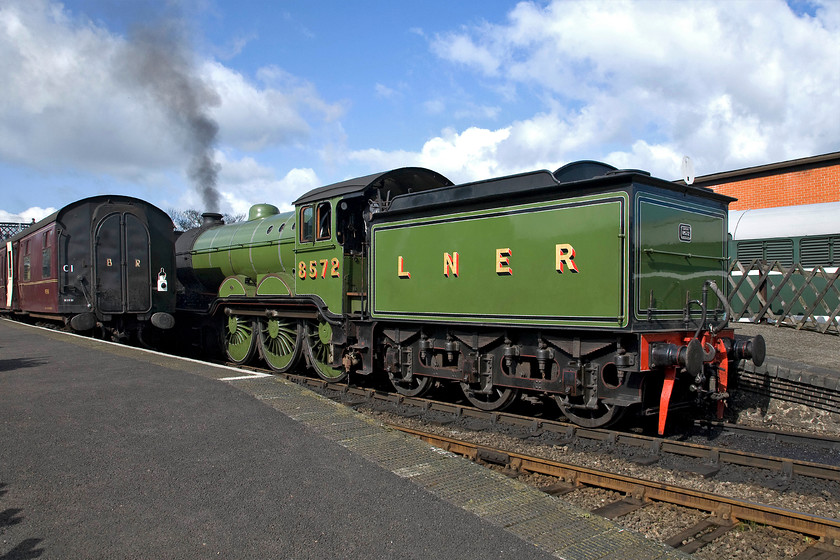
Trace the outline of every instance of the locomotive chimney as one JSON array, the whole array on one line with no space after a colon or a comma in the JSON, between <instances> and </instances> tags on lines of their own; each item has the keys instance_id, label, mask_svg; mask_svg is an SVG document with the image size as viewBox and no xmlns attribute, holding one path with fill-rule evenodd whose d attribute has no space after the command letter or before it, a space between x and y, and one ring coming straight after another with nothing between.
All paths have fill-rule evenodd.
<instances>
[{"instance_id":1,"label":"locomotive chimney","mask_svg":"<svg viewBox=\"0 0 840 560\"><path fill-rule=\"evenodd\" d=\"M220 225L224 225L224 221L222 218L222 214L213 212L207 212L202 214L203 221L201 227L208 227Z\"/></svg>"}]
</instances>

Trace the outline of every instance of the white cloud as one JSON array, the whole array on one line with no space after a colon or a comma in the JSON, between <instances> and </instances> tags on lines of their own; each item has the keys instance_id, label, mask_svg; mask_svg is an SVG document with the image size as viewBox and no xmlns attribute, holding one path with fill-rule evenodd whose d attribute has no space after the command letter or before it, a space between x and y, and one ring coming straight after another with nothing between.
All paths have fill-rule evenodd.
<instances>
[{"instance_id":1,"label":"white cloud","mask_svg":"<svg viewBox=\"0 0 840 560\"><path fill-rule=\"evenodd\" d=\"M306 142L311 131L308 117L313 113L318 114L314 119L335 120L343 111L343 107L326 103L320 97L312 84L299 80L277 67L264 67L257 74L263 87L259 88L238 73L216 62L209 61L204 64L202 73L220 96L220 105L209 112L219 124L220 142L246 151L258 151L270 146Z\"/></svg>"},{"instance_id":2,"label":"white cloud","mask_svg":"<svg viewBox=\"0 0 840 560\"><path fill-rule=\"evenodd\" d=\"M33 221L39 221L44 218L57 211L57 209L50 207L48 208L32 207L18 213L13 214L6 211L0 210L0 222L13 223L29 223Z\"/></svg>"},{"instance_id":3,"label":"white cloud","mask_svg":"<svg viewBox=\"0 0 840 560\"><path fill-rule=\"evenodd\" d=\"M454 111L453 116L459 121L471 119L496 119L499 115L501 111L501 108L497 106L479 105L468 105L463 108Z\"/></svg>"},{"instance_id":4,"label":"white cloud","mask_svg":"<svg viewBox=\"0 0 840 560\"><path fill-rule=\"evenodd\" d=\"M143 90L143 76L131 76L132 69L125 66L126 53L137 47L129 39L115 34L95 22L73 15L61 5L44 0L4 0L0 5L0 125L0 161L50 172L73 172L111 175L121 180L152 183L175 170L185 169L190 160L188 143L158 99ZM324 101L313 85L275 67L262 68L254 81L214 60L196 61L193 78L211 93L205 112L220 125L219 146L252 151L268 147L306 142L314 123L328 122L342 115L345 107Z\"/></svg>"},{"instance_id":5,"label":"white cloud","mask_svg":"<svg viewBox=\"0 0 840 560\"><path fill-rule=\"evenodd\" d=\"M376 149L354 151L349 154L349 160L365 163L376 169L388 169L406 166L420 166L432 169L456 182L460 182L491 177L497 175L504 174L505 170L498 165L496 150L510 135L510 128L493 131L473 127L459 133L452 129L443 130L442 135L426 142L419 153L404 151L387 152Z\"/></svg>"},{"instance_id":6,"label":"white cloud","mask_svg":"<svg viewBox=\"0 0 840 560\"><path fill-rule=\"evenodd\" d=\"M391 99L395 97L398 93L395 89L391 88L380 83L375 83L375 92L378 97L385 99Z\"/></svg>"},{"instance_id":7,"label":"white cloud","mask_svg":"<svg viewBox=\"0 0 840 560\"><path fill-rule=\"evenodd\" d=\"M0 84L0 155L4 160L40 168L53 169L65 166L81 167L96 172L109 172L120 175L140 173L143 166L160 167L172 163L173 144L170 135L154 134L164 128L160 115L149 114L125 91L115 85L109 65L120 45L119 40L91 23L74 21L58 6L35 0L31 2L5 2L0 9L0 69L4 78Z\"/></svg>"},{"instance_id":8,"label":"white cloud","mask_svg":"<svg viewBox=\"0 0 840 560\"><path fill-rule=\"evenodd\" d=\"M451 61L480 68L482 72L488 75L496 75L501 62L491 48L477 44L465 36L452 33L437 38L432 44L433 51L440 56Z\"/></svg>"},{"instance_id":9,"label":"white cloud","mask_svg":"<svg viewBox=\"0 0 840 560\"><path fill-rule=\"evenodd\" d=\"M530 169L576 159L605 159L614 165L643 168L666 178L677 178L682 154L692 155L701 174L838 150L840 139L840 2L820 2L814 16L796 14L781 0L764 0L756 2L675 2L555 1L545 6L530 2L519 2L502 25L486 24L433 38L430 49L443 59L474 71L488 91L500 91L514 109L526 94L538 97L545 111L510 123L507 135L492 136L498 143L472 154L490 161L469 161L462 170L469 176L477 170ZM428 146L446 146L456 154L465 140L449 132L427 142L418 157L428 153Z\"/></svg>"},{"instance_id":10,"label":"white cloud","mask_svg":"<svg viewBox=\"0 0 840 560\"><path fill-rule=\"evenodd\" d=\"M432 115L438 115L443 113L446 109L446 103L441 99L434 99L426 101L422 104L426 112Z\"/></svg>"}]
</instances>

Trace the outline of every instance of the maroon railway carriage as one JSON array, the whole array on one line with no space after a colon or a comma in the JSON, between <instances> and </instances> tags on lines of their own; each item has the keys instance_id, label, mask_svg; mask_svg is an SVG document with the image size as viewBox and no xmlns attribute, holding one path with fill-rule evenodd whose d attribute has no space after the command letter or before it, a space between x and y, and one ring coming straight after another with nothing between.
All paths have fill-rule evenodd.
<instances>
[{"instance_id":1,"label":"maroon railway carriage","mask_svg":"<svg viewBox=\"0 0 840 560\"><path fill-rule=\"evenodd\" d=\"M116 195L101 195L74 202L5 241L0 248L0 259L4 280L0 288L0 313L62 322L77 331L90 331L98 326L102 333L116 339L124 339L136 334L142 339L149 326L164 330L174 327L173 313L175 302L174 290L170 289L168 276L174 274L174 226L169 216L153 205L132 197Z\"/></svg>"}]
</instances>

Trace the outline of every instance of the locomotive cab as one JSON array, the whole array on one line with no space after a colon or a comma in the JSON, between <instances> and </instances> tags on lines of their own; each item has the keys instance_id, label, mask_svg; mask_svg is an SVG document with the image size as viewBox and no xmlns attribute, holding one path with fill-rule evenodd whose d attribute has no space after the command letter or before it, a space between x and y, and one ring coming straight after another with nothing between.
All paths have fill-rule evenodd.
<instances>
[{"instance_id":1,"label":"locomotive cab","mask_svg":"<svg viewBox=\"0 0 840 560\"><path fill-rule=\"evenodd\" d=\"M316 189L295 201L298 234L295 241L296 285L295 294L310 295L323 302L322 312L324 316L337 319L346 315L361 318L367 313L367 290L366 286L369 224L373 215L387 209L394 197L405 194L425 191L451 185L451 181L436 172L421 168L403 168L384 173L367 176Z\"/></svg>"},{"instance_id":2,"label":"locomotive cab","mask_svg":"<svg viewBox=\"0 0 840 560\"><path fill-rule=\"evenodd\" d=\"M225 355L235 363L248 363L257 353L275 371L287 371L295 366L302 354L321 377L332 381L346 376L347 318L362 319L367 316L368 221L373 212L395 196L451 185L449 180L437 173L424 168L402 168L315 189L296 200L293 212L286 213L255 211L260 205L255 206L246 222L227 225L217 221L182 234L177 241L176 254L181 291L179 307L218 324Z\"/></svg>"}]
</instances>

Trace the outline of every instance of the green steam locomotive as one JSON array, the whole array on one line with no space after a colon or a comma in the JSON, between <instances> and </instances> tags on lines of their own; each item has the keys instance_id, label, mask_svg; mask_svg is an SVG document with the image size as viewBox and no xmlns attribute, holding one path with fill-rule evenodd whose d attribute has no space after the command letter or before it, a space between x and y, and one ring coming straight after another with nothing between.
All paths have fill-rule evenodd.
<instances>
[{"instance_id":1,"label":"green steam locomotive","mask_svg":"<svg viewBox=\"0 0 840 560\"><path fill-rule=\"evenodd\" d=\"M760 364L764 357L763 339L737 340L727 328L726 286L728 197L703 189L654 178L647 173L584 160L554 171L539 171L459 185L426 168L402 168L315 189L296 200L294 212L282 213L269 204L255 205L246 222L224 225L217 214L206 214L202 227L183 233L176 242L180 310L218 326L227 359L241 365L259 357L273 370L285 373L305 360L323 380L338 381L352 375L387 375L398 393L421 397L438 382L458 383L469 402L483 410L503 410L523 394L554 400L569 419L590 428L614 423L630 410L658 416L661 433L670 408L700 400L716 402L720 413L738 360L749 359Z\"/></svg>"}]
</instances>

